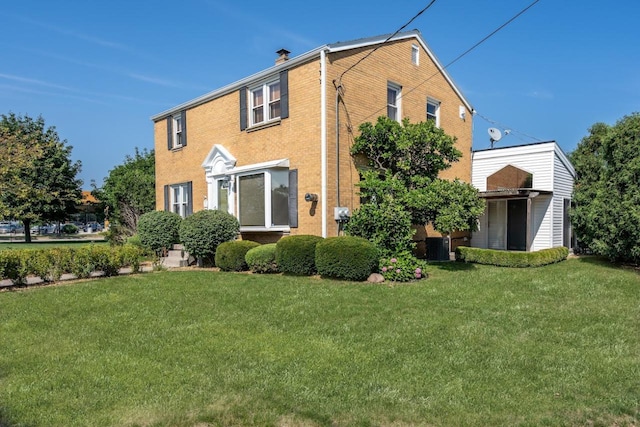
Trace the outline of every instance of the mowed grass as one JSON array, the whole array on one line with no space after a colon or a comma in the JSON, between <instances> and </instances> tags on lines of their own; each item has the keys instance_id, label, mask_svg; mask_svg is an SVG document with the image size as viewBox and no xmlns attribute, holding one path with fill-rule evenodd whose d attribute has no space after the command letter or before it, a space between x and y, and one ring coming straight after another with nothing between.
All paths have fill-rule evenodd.
<instances>
[{"instance_id":1,"label":"mowed grass","mask_svg":"<svg viewBox=\"0 0 640 427\"><path fill-rule=\"evenodd\" d=\"M280 426L423 425L428 426L547 425L639 425L640 416L640 277L632 269L621 269L593 259L576 259L537 269L510 269L449 263L430 266L430 279L403 285L351 283L314 278L223 273L207 271L161 272L0 293L0 426L222 426L269 425Z\"/></svg>"},{"instance_id":2,"label":"mowed grass","mask_svg":"<svg viewBox=\"0 0 640 427\"><path fill-rule=\"evenodd\" d=\"M91 245L99 245L108 244L108 242L97 238L95 241L89 240L78 240L56 241L38 241L29 243L0 241L0 250L10 250L33 249L37 249L66 248L74 248Z\"/></svg>"}]
</instances>

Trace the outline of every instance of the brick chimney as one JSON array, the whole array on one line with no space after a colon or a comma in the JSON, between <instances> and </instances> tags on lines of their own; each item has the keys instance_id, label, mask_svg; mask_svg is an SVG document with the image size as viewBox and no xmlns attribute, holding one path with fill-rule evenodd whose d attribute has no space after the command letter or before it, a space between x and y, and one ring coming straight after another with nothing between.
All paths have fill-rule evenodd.
<instances>
[{"instance_id":1,"label":"brick chimney","mask_svg":"<svg viewBox=\"0 0 640 427\"><path fill-rule=\"evenodd\" d=\"M287 56L291 53L287 50L285 49L281 49L276 52L279 55L275 62L276 66L283 63L289 60L289 56Z\"/></svg>"}]
</instances>

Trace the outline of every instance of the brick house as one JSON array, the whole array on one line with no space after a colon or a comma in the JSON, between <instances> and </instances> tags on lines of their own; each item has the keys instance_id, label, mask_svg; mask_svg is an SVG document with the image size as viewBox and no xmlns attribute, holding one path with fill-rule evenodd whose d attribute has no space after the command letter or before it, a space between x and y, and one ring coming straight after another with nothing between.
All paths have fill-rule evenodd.
<instances>
[{"instance_id":1,"label":"brick house","mask_svg":"<svg viewBox=\"0 0 640 427\"><path fill-rule=\"evenodd\" d=\"M443 178L471 181L472 107L424 41L420 31L401 32L387 40L387 35L325 45L290 59L287 50L280 50L274 66L153 116L155 137L157 210L171 210L185 216L200 209L223 209L240 219L242 238L263 242L274 241L287 234L313 234L325 237L338 235L341 220L360 204L356 184L360 178L348 151L361 123L374 121L382 114L396 119L409 118L411 122L433 120L450 135L457 138L457 147L463 154L463 158L442 174Z\"/></svg>"}]
</instances>

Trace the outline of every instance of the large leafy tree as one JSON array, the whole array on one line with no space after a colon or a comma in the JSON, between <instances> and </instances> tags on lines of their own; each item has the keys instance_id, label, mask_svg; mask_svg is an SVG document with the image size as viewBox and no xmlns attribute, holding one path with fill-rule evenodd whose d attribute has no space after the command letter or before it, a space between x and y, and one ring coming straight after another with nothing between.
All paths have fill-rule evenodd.
<instances>
[{"instance_id":1,"label":"large leafy tree","mask_svg":"<svg viewBox=\"0 0 640 427\"><path fill-rule=\"evenodd\" d=\"M616 261L639 263L640 259L640 112L621 118L613 127L599 122L590 128L589 135L583 138L571 157L577 176L574 189L574 207L571 213L573 228L581 244L589 248L594 252Z\"/></svg>"},{"instance_id":2,"label":"large leafy tree","mask_svg":"<svg viewBox=\"0 0 640 427\"><path fill-rule=\"evenodd\" d=\"M438 178L439 174L461 158L462 154L455 146L455 140L430 121L412 124L406 118L401 124L386 117L379 117L375 124L365 123L360 126L360 135L356 138L351 151L356 160L362 178L359 185L364 202L346 227L347 232L367 238L376 242L385 250L396 251L409 249L411 245L411 224L417 225L432 224L437 231L446 234L456 231L475 230L478 218L484 210L484 202L478 198L478 191L469 184L457 180L449 181Z\"/></svg>"},{"instance_id":3,"label":"large leafy tree","mask_svg":"<svg viewBox=\"0 0 640 427\"><path fill-rule=\"evenodd\" d=\"M54 127L47 127L42 116L35 119L28 116L19 116L12 113L0 116L0 140L3 146L0 158L0 176L3 188L0 194L0 206L4 217L21 220L24 224L26 241L31 242L30 225L34 220L55 221L64 220L69 213L73 213L80 199L82 182L76 178L81 168L81 163L70 161L72 148L65 140L61 141Z\"/></svg>"},{"instance_id":4,"label":"large leafy tree","mask_svg":"<svg viewBox=\"0 0 640 427\"><path fill-rule=\"evenodd\" d=\"M141 214L155 210L155 158L153 150L140 150L136 147L134 156L127 155L123 164L117 166L109 172L109 176L105 178L101 188L94 188L94 194L108 209L110 220L117 223L123 233L127 235L133 234L137 229L138 220Z\"/></svg>"}]
</instances>

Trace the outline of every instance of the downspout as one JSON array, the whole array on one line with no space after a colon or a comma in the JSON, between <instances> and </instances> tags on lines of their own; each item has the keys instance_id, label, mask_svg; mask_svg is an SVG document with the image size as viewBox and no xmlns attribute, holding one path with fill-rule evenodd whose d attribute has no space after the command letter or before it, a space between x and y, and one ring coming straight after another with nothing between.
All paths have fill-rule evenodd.
<instances>
[{"instance_id":1,"label":"downspout","mask_svg":"<svg viewBox=\"0 0 640 427\"><path fill-rule=\"evenodd\" d=\"M327 128L326 130L327 122L326 81L326 52L323 48L320 53L321 93L321 194L322 208L321 212L322 228L322 237L327 238L327 212L328 208L327 203Z\"/></svg>"},{"instance_id":2,"label":"downspout","mask_svg":"<svg viewBox=\"0 0 640 427\"><path fill-rule=\"evenodd\" d=\"M335 114L336 126L335 130L336 134L336 193L337 201L336 206L341 207L340 192L340 122L339 107L340 91L342 87L341 83L337 83L339 84L335 88L336 92L335 99ZM337 235L340 235L341 227L341 222L339 221L337 225ZM334 85L335 87L335 80Z\"/></svg>"}]
</instances>

